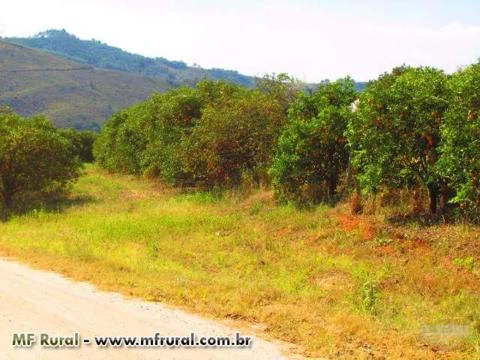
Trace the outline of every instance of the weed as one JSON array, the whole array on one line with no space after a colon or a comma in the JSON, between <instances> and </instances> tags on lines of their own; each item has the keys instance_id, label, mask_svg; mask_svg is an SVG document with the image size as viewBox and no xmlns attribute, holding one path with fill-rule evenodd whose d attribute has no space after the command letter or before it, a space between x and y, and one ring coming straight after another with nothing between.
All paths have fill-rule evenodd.
<instances>
[{"instance_id":1,"label":"weed","mask_svg":"<svg viewBox=\"0 0 480 360\"><path fill-rule=\"evenodd\" d=\"M15 215L0 224L0 252L54 271L64 272L71 277L92 282L101 288L181 306L196 312L222 318L233 317L264 324L270 335L300 345L311 355L332 358L361 358L364 343L381 358L435 358L435 354L417 346L418 327L422 324L471 324L470 315L478 310L479 285L475 259L464 254L475 254L480 243L480 231L476 228L453 225L424 227L411 223L392 224L387 222L389 213L358 217L350 216L349 204L338 205L335 210L323 205L302 212L293 206L276 206L270 192L258 190L245 199L234 194L215 192L181 192L159 187L158 183L128 176L113 176L89 165L86 173L73 188L72 199L85 198L89 201L72 202L56 211L43 209L24 215ZM469 358L479 345L478 331L462 345L448 344L446 357L454 359ZM454 257L454 265L476 271L455 272L445 268ZM387 246L399 233L402 237L397 246ZM375 231L366 226L375 219Z\"/></svg>"},{"instance_id":2,"label":"weed","mask_svg":"<svg viewBox=\"0 0 480 360\"><path fill-rule=\"evenodd\" d=\"M368 311L369 312L373 312L379 296L379 292L377 283L374 281L366 281L362 286L361 290L362 296L362 303L364 310Z\"/></svg>"},{"instance_id":3,"label":"weed","mask_svg":"<svg viewBox=\"0 0 480 360\"><path fill-rule=\"evenodd\" d=\"M469 270L469 271L473 271L475 267L475 261L474 257L468 257L464 258L456 258L453 260L453 264L459 268L463 268Z\"/></svg>"}]
</instances>

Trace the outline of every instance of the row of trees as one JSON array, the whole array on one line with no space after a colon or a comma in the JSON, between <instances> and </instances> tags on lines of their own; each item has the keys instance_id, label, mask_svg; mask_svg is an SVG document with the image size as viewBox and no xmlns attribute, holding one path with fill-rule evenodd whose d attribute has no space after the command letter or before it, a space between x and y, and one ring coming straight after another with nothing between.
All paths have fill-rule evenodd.
<instances>
[{"instance_id":1,"label":"row of trees","mask_svg":"<svg viewBox=\"0 0 480 360\"><path fill-rule=\"evenodd\" d=\"M302 204L338 200L338 189L376 193L385 189L424 189L429 195L431 213L437 212L439 203L442 208L457 205L473 216L480 215L480 121L478 115L480 104L480 64L476 64L447 76L443 71L427 67L413 68L405 66L399 67L369 83L364 91L358 93L351 78L322 83L315 89L306 91L293 80L283 75L276 78L268 77L260 81L256 89L246 89L229 83L205 81L198 84L196 88L182 88L153 96L147 101L115 114L107 123L95 147L97 159L101 165L110 170L159 177L173 185L192 185L207 188L237 186L246 176L258 182L271 182L278 196L282 199Z\"/></svg>"},{"instance_id":2,"label":"row of trees","mask_svg":"<svg viewBox=\"0 0 480 360\"><path fill-rule=\"evenodd\" d=\"M33 201L51 198L53 194L58 195L64 192L70 183L79 176L82 161L92 161L92 145L95 139L96 135L90 132L81 133L73 130L58 130L50 121L43 117L24 118L5 108L0 108L0 213L2 217L16 205L24 205Z\"/></svg>"},{"instance_id":3,"label":"row of trees","mask_svg":"<svg viewBox=\"0 0 480 360\"><path fill-rule=\"evenodd\" d=\"M421 68L400 67L372 82L361 95L358 111L348 127L347 134L351 151L352 164L358 171L358 179L362 188L368 192L378 192L381 187L414 189L420 187L428 190L430 201L430 211L436 214L439 201L442 207L457 204L468 214L476 218L480 213L480 196L478 178L480 167L480 121L478 117L480 102L480 64L475 64L450 76L439 70L427 67Z\"/></svg>"},{"instance_id":4,"label":"row of trees","mask_svg":"<svg viewBox=\"0 0 480 360\"><path fill-rule=\"evenodd\" d=\"M200 186L204 188L236 186L240 184L243 177L248 176L258 182L267 177L273 148L280 133L287 120L286 113L293 83L289 78L275 79L266 78L259 88L255 90L224 82L202 81L194 88L183 87L161 94L155 94L147 101L115 114L106 124L102 133L95 145L95 154L98 162L108 170L158 177L170 184L180 186Z\"/></svg>"}]
</instances>

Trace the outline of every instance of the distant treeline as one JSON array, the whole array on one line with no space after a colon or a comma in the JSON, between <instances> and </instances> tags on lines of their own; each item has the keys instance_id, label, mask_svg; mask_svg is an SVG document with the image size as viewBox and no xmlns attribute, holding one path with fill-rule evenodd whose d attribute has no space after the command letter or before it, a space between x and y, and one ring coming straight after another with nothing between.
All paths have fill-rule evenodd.
<instances>
[{"instance_id":1,"label":"distant treeline","mask_svg":"<svg viewBox=\"0 0 480 360\"><path fill-rule=\"evenodd\" d=\"M224 82L203 81L194 88L181 88L153 96L147 101L115 114L106 124L95 146L95 154L100 165L113 172L123 172L159 178L175 186L194 186L208 189L234 187L245 182L271 184L280 199L301 205L337 201L342 194L372 194L399 189L409 189L415 200L423 189L428 194L430 213L448 210L462 216L477 220L480 213L480 121L478 112L480 107L480 64L476 64L447 76L443 71L427 67L414 68L406 66L396 68L368 84L363 92L357 93L353 80L349 78L322 83L314 90L307 92L297 82L286 76L264 78L255 90Z\"/></svg>"},{"instance_id":2,"label":"distant treeline","mask_svg":"<svg viewBox=\"0 0 480 360\"><path fill-rule=\"evenodd\" d=\"M59 55L75 61L89 64L99 68L142 74L146 76L163 78L169 82L172 86L191 85L204 78L231 81L246 86L253 86L254 78L240 74L236 71L215 68L211 69L205 69L198 67L190 67L182 61L171 61L161 57L157 58L151 58L129 53L118 48L108 45L97 40L82 40L64 30L48 30L28 38L6 38L9 42L29 47L48 51L53 54Z\"/></svg>"}]
</instances>

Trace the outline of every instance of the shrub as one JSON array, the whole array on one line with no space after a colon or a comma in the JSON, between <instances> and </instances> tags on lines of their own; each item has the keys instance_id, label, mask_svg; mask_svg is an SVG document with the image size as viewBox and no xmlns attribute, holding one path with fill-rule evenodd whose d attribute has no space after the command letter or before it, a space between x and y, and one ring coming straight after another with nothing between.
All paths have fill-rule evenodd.
<instances>
[{"instance_id":1,"label":"shrub","mask_svg":"<svg viewBox=\"0 0 480 360\"><path fill-rule=\"evenodd\" d=\"M98 135L98 134L92 131L84 130L80 131L73 129L60 129L59 131L61 135L65 137L69 142L72 148L72 154L77 157L83 162L91 163L94 159L93 152L93 145Z\"/></svg>"},{"instance_id":2,"label":"shrub","mask_svg":"<svg viewBox=\"0 0 480 360\"><path fill-rule=\"evenodd\" d=\"M239 185L244 173L251 173L258 183L264 176L270 163L272 149L276 142L280 131L286 120L281 107L277 101L257 91L242 89L225 99L218 101L213 105L206 106L201 119L192 130L190 137L186 139L183 156L186 168L190 172L195 183L207 188L218 186L223 187Z\"/></svg>"},{"instance_id":3,"label":"shrub","mask_svg":"<svg viewBox=\"0 0 480 360\"><path fill-rule=\"evenodd\" d=\"M166 182L173 185L181 185L191 181L191 176L186 172L181 155L183 143L183 139L191 133L192 129L202 116L203 102L200 94L197 90L189 88L180 88L164 94L154 95L146 104L147 111L144 117L142 127L146 142L144 153L142 154L141 167L144 174L161 178Z\"/></svg>"},{"instance_id":4,"label":"shrub","mask_svg":"<svg viewBox=\"0 0 480 360\"><path fill-rule=\"evenodd\" d=\"M280 136L273 163L270 172L275 190L280 199L292 201L298 204L317 203L323 200L334 201L340 177L347 167L348 163L348 155L347 146L344 134L352 114L350 107L356 97L356 93L353 80L346 78L333 83L323 82L315 92L301 95L292 105L289 112L289 122Z\"/></svg>"},{"instance_id":5,"label":"shrub","mask_svg":"<svg viewBox=\"0 0 480 360\"><path fill-rule=\"evenodd\" d=\"M4 209L11 209L15 200L27 198L32 195L45 195L51 192L65 189L67 185L78 177L81 164L72 152L72 148L69 143L54 126L51 122L42 117L24 118L10 112L0 111L0 194Z\"/></svg>"},{"instance_id":6,"label":"shrub","mask_svg":"<svg viewBox=\"0 0 480 360\"><path fill-rule=\"evenodd\" d=\"M144 174L150 177L159 177L169 183L175 184L180 182L184 179L183 168L179 154L182 139L190 130L202 113L202 100L198 91L190 88L179 88L163 94L156 94L143 103L138 104L113 115L107 122L94 147L94 153L100 165L113 172L122 172L134 174Z\"/></svg>"},{"instance_id":7,"label":"shrub","mask_svg":"<svg viewBox=\"0 0 480 360\"><path fill-rule=\"evenodd\" d=\"M253 183L258 183L262 180L267 181L267 170L271 162L271 153L286 119L285 111L276 96L256 90L243 88L237 85L219 81L201 81L195 89L185 87L154 95L145 102L115 114L106 124L94 147L94 153L100 165L111 171L145 175L149 177L158 177L173 185L197 185L207 188L235 186L241 183L242 179L251 179Z\"/></svg>"},{"instance_id":8,"label":"shrub","mask_svg":"<svg viewBox=\"0 0 480 360\"><path fill-rule=\"evenodd\" d=\"M414 188L421 186L428 189L430 198L430 212L435 213L437 209L437 202L439 195L447 196L448 185L437 164L440 154L441 137L440 129L448 103L447 77L442 71L430 68L403 68L395 68L392 73L383 75L377 80L369 84L361 96L357 116L349 123L348 138L352 149L353 163L360 172L358 178L363 189L367 192L377 193L382 185L392 188Z\"/></svg>"},{"instance_id":9,"label":"shrub","mask_svg":"<svg viewBox=\"0 0 480 360\"><path fill-rule=\"evenodd\" d=\"M452 202L460 204L464 212L472 219L478 220L480 216L480 121L479 113L480 109L480 64L475 64L452 75L448 85L452 93L450 105L445 117L445 123L442 129L442 135L444 139L442 150L442 157L440 161L440 168L449 179L457 192Z\"/></svg>"},{"instance_id":10,"label":"shrub","mask_svg":"<svg viewBox=\"0 0 480 360\"><path fill-rule=\"evenodd\" d=\"M112 172L117 172L135 174L142 174L141 159L146 146L146 139L141 130L141 123L144 111L142 103L114 114L106 123L101 134L96 141L94 145L94 155L99 164L106 169Z\"/></svg>"}]
</instances>

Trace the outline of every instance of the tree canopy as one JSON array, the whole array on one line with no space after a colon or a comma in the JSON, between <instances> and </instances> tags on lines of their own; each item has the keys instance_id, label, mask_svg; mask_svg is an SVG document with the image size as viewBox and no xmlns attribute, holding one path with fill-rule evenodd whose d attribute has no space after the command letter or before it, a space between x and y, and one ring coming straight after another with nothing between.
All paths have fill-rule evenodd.
<instances>
[{"instance_id":1,"label":"tree canopy","mask_svg":"<svg viewBox=\"0 0 480 360\"><path fill-rule=\"evenodd\" d=\"M0 194L3 207L9 209L13 206L15 201L21 201L33 196L39 196L51 192L65 189L67 185L78 177L81 164L77 157L73 155L72 146L51 123L43 117L23 118L9 111L0 111Z\"/></svg>"}]
</instances>

